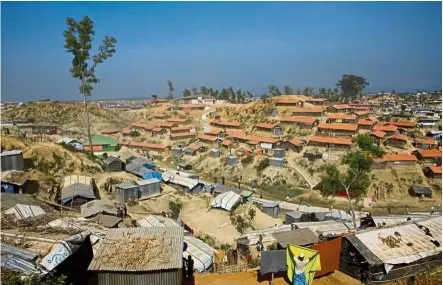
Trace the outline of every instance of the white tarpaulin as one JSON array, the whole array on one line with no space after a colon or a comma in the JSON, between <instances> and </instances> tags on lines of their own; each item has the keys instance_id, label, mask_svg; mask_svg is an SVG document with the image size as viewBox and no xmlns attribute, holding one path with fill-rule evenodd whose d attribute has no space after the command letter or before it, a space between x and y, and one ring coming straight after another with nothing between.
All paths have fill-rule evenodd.
<instances>
[{"instance_id":1,"label":"white tarpaulin","mask_svg":"<svg viewBox=\"0 0 443 285\"><path fill-rule=\"evenodd\" d=\"M72 250L66 242L59 242L51 251L51 252L42 259L41 263L46 269L50 271L55 268L58 264L62 263L66 258L72 254Z\"/></svg>"},{"instance_id":2,"label":"white tarpaulin","mask_svg":"<svg viewBox=\"0 0 443 285\"><path fill-rule=\"evenodd\" d=\"M190 254L194 261L194 267L197 271L202 272L209 268L212 265L214 253L218 251L207 244L200 240L196 238L189 236L184 236L184 241L187 245L187 249L183 253L183 257L187 259Z\"/></svg>"},{"instance_id":3,"label":"white tarpaulin","mask_svg":"<svg viewBox=\"0 0 443 285\"><path fill-rule=\"evenodd\" d=\"M260 145L262 149L272 149L272 144L266 143L261 143Z\"/></svg>"},{"instance_id":4,"label":"white tarpaulin","mask_svg":"<svg viewBox=\"0 0 443 285\"><path fill-rule=\"evenodd\" d=\"M16 204L15 206L5 211L5 214L9 214L14 215L17 220L20 220L31 217L34 217L45 214L45 212L40 206L34 205Z\"/></svg>"},{"instance_id":5,"label":"white tarpaulin","mask_svg":"<svg viewBox=\"0 0 443 285\"><path fill-rule=\"evenodd\" d=\"M436 217L423 222L416 222L429 228L433 237L426 235L424 231L414 224L410 224L396 227L380 229L358 234L356 236L370 251L386 264L394 265L403 263L408 264L423 258L437 254L442 251L441 247L437 247L431 240L436 240L441 244L442 237L441 234L441 226L442 224L441 217ZM397 247L390 247L383 241L390 236L400 241L399 242ZM413 245L408 245L409 242Z\"/></svg>"},{"instance_id":6,"label":"white tarpaulin","mask_svg":"<svg viewBox=\"0 0 443 285\"><path fill-rule=\"evenodd\" d=\"M242 200L241 195L237 194L236 193L232 191L228 191L217 196L211 201L211 207L218 208L222 208L226 210L230 211Z\"/></svg>"}]
</instances>

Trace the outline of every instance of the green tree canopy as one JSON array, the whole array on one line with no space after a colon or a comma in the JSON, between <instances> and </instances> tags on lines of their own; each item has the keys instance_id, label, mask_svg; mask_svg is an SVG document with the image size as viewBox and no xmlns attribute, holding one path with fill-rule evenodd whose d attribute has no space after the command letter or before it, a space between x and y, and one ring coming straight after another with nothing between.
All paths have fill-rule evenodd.
<instances>
[{"instance_id":1,"label":"green tree canopy","mask_svg":"<svg viewBox=\"0 0 443 285\"><path fill-rule=\"evenodd\" d=\"M268 89L269 91L270 96L280 96L281 94L280 90L274 85L269 85Z\"/></svg>"},{"instance_id":2,"label":"green tree canopy","mask_svg":"<svg viewBox=\"0 0 443 285\"><path fill-rule=\"evenodd\" d=\"M173 99L173 96L174 88L172 84L172 81L170 80L167 81L168 87L168 93L169 91L168 97L169 99Z\"/></svg>"},{"instance_id":3,"label":"green tree canopy","mask_svg":"<svg viewBox=\"0 0 443 285\"><path fill-rule=\"evenodd\" d=\"M359 94L363 91L365 87L369 85L369 82L363 77L350 74L344 74L340 80L338 81L336 85L342 90L343 96L343 101L347 102L350 100L355 100Z\"/></svg>"},{"instance_id":4,"label":"green tree canopy","mask_svg":"<svg viewBox=\"0 0 443 285\"><path fill-rule=\"evenodd\" d=\"M291 95L293 94L293 90L290 86L286 85L284 87L284 91L285 95Z\"/></svg>"}]
</instances>

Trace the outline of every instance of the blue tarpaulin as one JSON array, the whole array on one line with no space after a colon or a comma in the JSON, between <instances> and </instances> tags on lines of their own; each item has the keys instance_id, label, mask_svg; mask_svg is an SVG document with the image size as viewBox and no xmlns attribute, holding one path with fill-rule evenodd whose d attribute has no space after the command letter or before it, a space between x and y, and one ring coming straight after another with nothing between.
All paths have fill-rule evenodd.
<instances>
[{"instance_id":1,"label":"blue tarpaulin","mask_svg":"<svg viewBox=\"0 0 443 285\"><path fill-rule=\"evenodd\" d=\"M145 179L145 180L154 178L160 180L158 181L162 181L162 177L161 173L150 170L149 170L144 173L143 174L143 179Z\"/></svg>"}]
</instances>

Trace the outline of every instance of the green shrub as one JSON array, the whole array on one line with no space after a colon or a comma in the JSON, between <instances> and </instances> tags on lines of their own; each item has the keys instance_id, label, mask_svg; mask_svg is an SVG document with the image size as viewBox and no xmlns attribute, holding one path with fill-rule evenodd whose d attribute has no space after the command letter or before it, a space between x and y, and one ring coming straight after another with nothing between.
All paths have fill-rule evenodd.
<instances>
[{"instance_id":1,"label":"green shrub","mask_svg":"<svg viewBox=\"0 0 443 285\"><path fill-rule=\"evenodd\" d=\"M252 163L254 159L254 157L250 155L250 156L245 157L241 160L242 164L247 165Z\"/></svg>"},{"instance_id":2,"label":"green shrub","mask_svg":"<svg viewBox=\"0 0 443 285\"><path fill-rule=\"evenodd\" d=\"M264 158L264 159L260 161L257 167L257 172L261 172L269 166L269 158Z\"/></svg>"}]
</instances>

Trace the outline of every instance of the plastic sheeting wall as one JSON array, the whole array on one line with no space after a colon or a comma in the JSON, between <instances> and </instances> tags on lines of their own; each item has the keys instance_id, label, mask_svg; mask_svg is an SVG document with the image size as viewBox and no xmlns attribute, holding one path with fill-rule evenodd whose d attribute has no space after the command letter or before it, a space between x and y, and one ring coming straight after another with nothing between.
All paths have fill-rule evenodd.
<instances>
[{"instance_id":1,"label":"plastic sheeting wall","mask_svg":"<svg viewBox=\"0 0 443 285\"><path fill-rule=\"evenodd\" d=\"M138 185L134 185L134 187L129 189L123 188L116 186L116 193L115 197L117 201L125 203L127 201L131 198L136 199L138 199L139 191L139 187Z\"/></svg>"},{"instance_id":2,"label":"plastic sheeting wall","mask_svg":"<svg viewBox=\"0 0 443 285\"><path fill-rule=\"evenodd\" d=\"M143 181L140 181L139 186L139 198L144 198L152 196L160 193L161 190L160 183L159 181L150 183L148 184L143 184Z\"/></svg>"}]
</instances>

